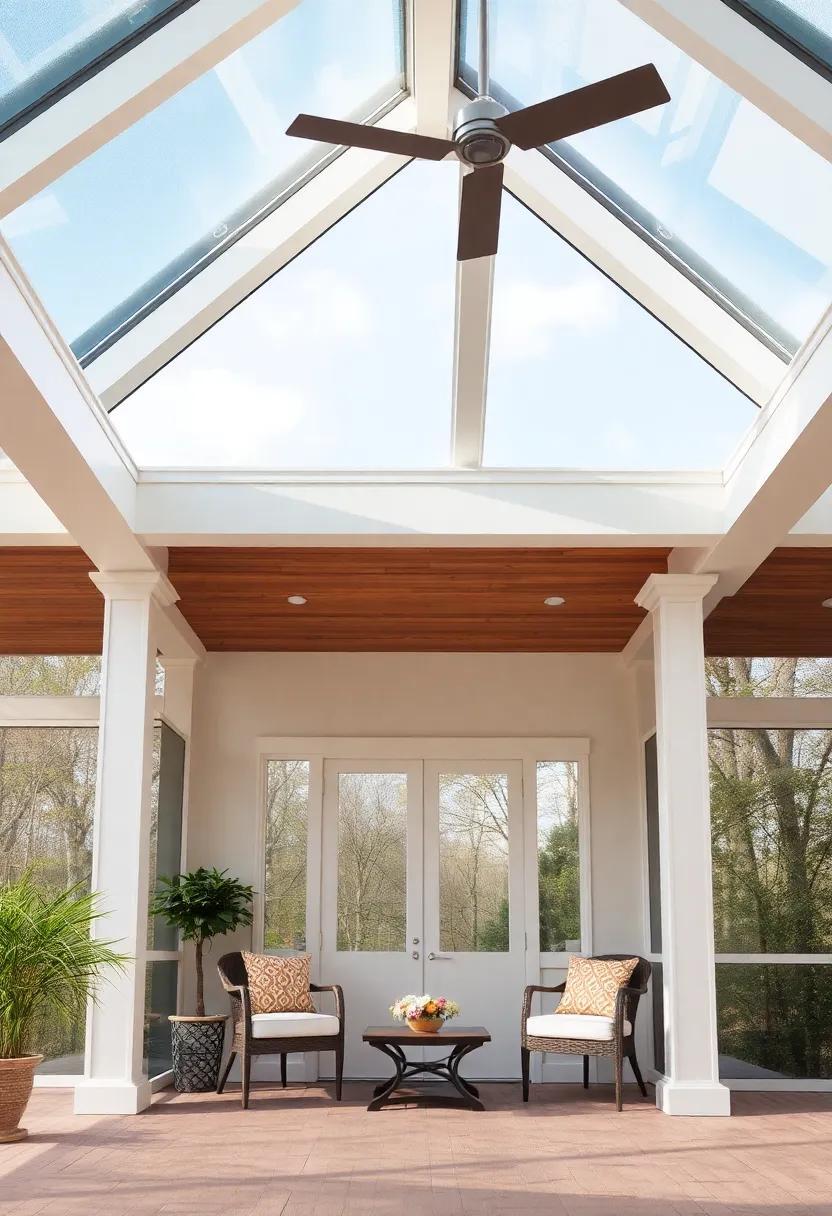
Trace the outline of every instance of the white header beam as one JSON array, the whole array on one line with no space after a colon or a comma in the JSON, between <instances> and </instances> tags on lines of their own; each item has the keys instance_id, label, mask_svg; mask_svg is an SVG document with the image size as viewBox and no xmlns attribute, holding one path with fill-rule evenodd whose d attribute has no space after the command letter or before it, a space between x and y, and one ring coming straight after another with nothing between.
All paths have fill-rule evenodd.
<instances>
[{"instance_id":1,"label":"white header beam","mask_svg":"<svg viewBox=\"0 0 832 1216\"><path fill-rule=\"evenodd\" d=\"M421 134L447 139L449 123L449 104L453 86L456 19L456 8L454 0L410 0L412 61L412 89L416 105L416 128Z\"/></svg>"},{"instance_id":2,"label":"white header beam","mask_svg":"<svg viewBox=\"0 0 832 1216\"><path fill-rule=\"evenodd\" d=\"M268 27L296 5L296 0L201 0L95 74L6 139L0 161L0 216L8 214L112 139Z\"/></svg>"},{"instance_id":3,"label":"white header beam","mask_svg":"<svg viewBox=\"0 0 832 1216\"><path fill-rule=\"evenodd\" d=\"M715 75L828 160L832 160L832 83L749 20L720 0L620 0L624 5Z\"/></svg>"},{"instance_id":4,"label":"white header beam","mask_svg":"<svg viewBox=\"0 0 832 1216\"><path fill-rule=\"evenodd\" d=\"M477 468L482 465L485 424L495 257L458 261L456 275L455 335L453 376L452 431L452 465L462 468Z\"/></svg>"}]
</instances>

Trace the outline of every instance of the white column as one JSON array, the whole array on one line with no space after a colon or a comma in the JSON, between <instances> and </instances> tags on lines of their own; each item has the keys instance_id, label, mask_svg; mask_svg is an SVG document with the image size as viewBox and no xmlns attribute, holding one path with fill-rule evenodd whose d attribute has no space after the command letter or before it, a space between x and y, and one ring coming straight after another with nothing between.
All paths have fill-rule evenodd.
<instances>
[{"instance_id":1,"label":"white column","mask_svg":"<svg viewBox=\"0 0 832 1216\"><path fill-rule=\"evenodd\" d=\"M156 615L177 598L165 575L156 572L91 573L105 600L97 777L91 887L100 894L105 915L97 924L95 933L118 942L118 949L131 957L124 973L111 972L100 985L98 1003L88 1007L84 1079L75 1090L76 1113L135 1114L150 1103L150 1086L142 1068L149 867L150 797L156 649Z\"/></svg>"},{"instance_id":2,"label":"white column","mask_svg":"<svg viewBox=\"0 0 832 1216\"><path fill-rule=\"evenodd\" d=\"M730 1091L718 1081L709 788L703 633L703 599L717 581L714 575L653 574L640 591L635 601L652 614L654 645L658 772L666 1074L657 1084L657 1105L666 1113L676 1115L730 1115Z\"/></svg>"}]
</instances>

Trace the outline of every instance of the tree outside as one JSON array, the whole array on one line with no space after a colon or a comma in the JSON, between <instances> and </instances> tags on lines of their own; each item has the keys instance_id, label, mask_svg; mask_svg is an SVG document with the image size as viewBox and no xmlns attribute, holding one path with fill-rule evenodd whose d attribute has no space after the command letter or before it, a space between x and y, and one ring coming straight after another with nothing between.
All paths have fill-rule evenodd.
<instances>
[{"instance_id":1,"label":"tree outside","mask_svg":"<svg viewBox=\"0 0 832 1216\"><path fill-rule=\"evenodd\" d=\"M832 729L719 729L710 731L711 804L715 945L717 954L832 953ZM717 989L720 1050L730 1070L732 1058L787 1077L832 1077L832 969L816 964L717 964ZM832 695L832 670L824 660L719 658L707 660L707 686L711 696L778 696Z\"/></svg>"},{"instance_id":2,"label":"tree outside","mask_svg":"<svg viewBox=\"0 0 832 1216\"><path fill-rule=\"evenodd\" d=\"M309 785L309 762L300 760L271 760L266 766L265 862L264 879L264 946L267 951L287 949L303 951L306 947L306 875Z\"/></svg>"},{"instance_id":3,"label":"tree outside","mask_svg":"<svg viewBox=\"0 0 832 1216\"><path fill-rule=\"evenodd\" d=\"M402 951L405 947L406 935L407 807L407 776L402 773L366 772L340 772L339 776L338 818L337 949L343 951Z\"/></svg>"}]
</instances>

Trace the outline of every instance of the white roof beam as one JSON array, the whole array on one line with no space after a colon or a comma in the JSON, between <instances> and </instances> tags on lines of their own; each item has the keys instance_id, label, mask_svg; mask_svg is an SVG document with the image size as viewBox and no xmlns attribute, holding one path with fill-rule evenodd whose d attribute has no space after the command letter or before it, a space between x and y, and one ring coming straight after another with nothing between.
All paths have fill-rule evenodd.
<instances>
[{"instance_id":1,"label":"white roof beam","mask_svg":"<svg viewBox=\"0 0 832 1216\"><path fill-rule=\"evenodd\" d=\"M452 408L452 465L462 468L477 468L482 465L484 437L495 257L487 257L458 262L456 274L456 297Z\"/></svg>"},{"instance_id":2,"label":"white roof beam","mask_svg":"<svg viewBox=\"0 0 832 1216\"><path fill-rule=\"evenodd\" d=\"M106 409L119 402L261 284L292 259L407 163L406 158L354 147L346 151L154 309L86 368L87 378ZM412 131L415 121L414 102L408 97L385 116L378 125Z\"/></svg>"},{"instance_id":3,"label":"white roof beam","mask_svg":"<svg viewBox=\"0 0 832 1216\"><path fill-rule=\"evenodd\" d=\"M715 75L828 160L832 160L832 83L748 19L721 0L620 0L624 5Z\"/></svg>"},{"instance_id":4,"label":"white roof beam","mask_svg":"<svg viewBox=\"0 0 832 1216\"><path fill-rule=\"evenodd\" d=\"M829 455L832 450L832 309L814 342L797 360L778 394L760 417L725 474L725 517L721 537L712 545L699 550L672 552L668 567L674 572L707 572L719 575L719 582L704 602L707 615L724 596L735 594L776 546L780 544L832 484L832 466Z\"/></svg>"},{"instance_id":5,"label":"white roof beam","mask_svg":"<svg viewBox=\"0 0 832 1216\"><path fill-rule=\"evenodd\" d=\"M786 365L712 298L566 174L550 163L542 154L512 150L506 162L505 186L533 211L758 404L766 404L785 374Z\"/></svg>"},{"instance_id":6,"label":"white roof beam","mask_svg":"<svg viewBox=\"0 0 832 1216\"><path fill-rule=\"evenodd\" d=\"M8 214L112 139L268 27L299 3L293 0L200 0L67 94L4 140L0 165L0 216Z\"/></svg>"},{"instance_id":7,"label":"white roof beam","mask_svg":"<svg viewBox=\"0 0 832 1216\"><path fill-rule=\"evenodd\" d=\"M450 101L453 87L456 16L454 0L410 0L409 11L411 21L412 75L411 89L416 103L416 128L420 134L442 138L448 137Z\"/></svg>"}]
</instances>

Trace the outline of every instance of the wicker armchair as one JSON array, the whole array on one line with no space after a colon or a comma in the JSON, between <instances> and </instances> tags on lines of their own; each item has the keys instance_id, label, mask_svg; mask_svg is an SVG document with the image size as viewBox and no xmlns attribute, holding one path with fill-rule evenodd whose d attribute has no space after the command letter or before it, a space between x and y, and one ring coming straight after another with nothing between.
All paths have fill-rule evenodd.
<instances>
[{"instance_id":1,"label":"wicker armchair","mask_svg":"<svg viewBox=\"0 0 832 1216\"><path fill-rule=\"evenodd\" d=\"M252 1014L246 969L241 952L234 952L222 955L217 965L221 982L230 999L233 1031L230 1053L217 1087L217 1093L222 1093L235 1057L239 1053L242 1059L242 1107L248 1109L252 1056L280 1054L282 1086L286 1087L287 1053L334 1051L336 1063L335 1098L341 1101L345 1026L343 989L338 985L318 985L310 983L310 992L332 992L335 1000L335 1016L320 1014ZM282 1029L284 1034L274 1033ZM334 1024L337 1018L337 1031Z\"/></svg>"},{"instance_id":2,"label":"wicker armchair","mask_svg":"<svg viewBox=\"0 0 832 1216\"><path fill-rule=\"evenodd\" d=\"M624 1057L629 1060L637 1083L643 1096L648 1095L636 1058L634 1031L639 998L645 994L652 967L646 959L640 958L628 986L619 989L613 1019L605 1019L580 1015L552 1015L531 1018L531 1003L534 992L564 993L565 982L553 987L530 985L525 988L521 1028L521 1069L524 1101L528 1101L530 1055L531 1051L583 1055L583 1087L589 1086L589 1059L590 1055L612 1057L614 1061L616 1108L622 1111L622 1074ZM565 1037L558 1031L577 1032L582 1028L596 1037ZM603 955L595 957L606 960L623 960L633 955Z\"/></svg>"}]
</instances>

